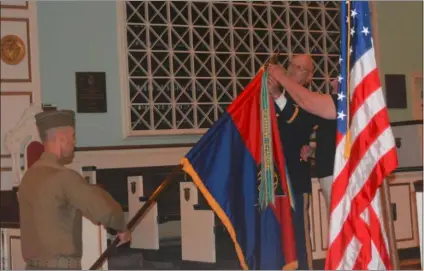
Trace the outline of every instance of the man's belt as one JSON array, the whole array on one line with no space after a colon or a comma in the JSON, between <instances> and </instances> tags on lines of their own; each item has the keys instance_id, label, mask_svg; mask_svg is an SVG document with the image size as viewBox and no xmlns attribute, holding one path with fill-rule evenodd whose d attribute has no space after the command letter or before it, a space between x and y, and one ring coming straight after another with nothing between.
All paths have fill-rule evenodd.
<instances>
[{"instance_id":1,"label":"man's belt","mask_svg":"<svg viewBox=\"0 0 424 271\"><path fill-rule=\"evenodd\" d=\"M79 258L67 257L59 257L54 259L48 260L27 260L26 262L28 266L39 268L51 268L72 269L81 269L81 259Z\"/></svg>"}]
</instances>

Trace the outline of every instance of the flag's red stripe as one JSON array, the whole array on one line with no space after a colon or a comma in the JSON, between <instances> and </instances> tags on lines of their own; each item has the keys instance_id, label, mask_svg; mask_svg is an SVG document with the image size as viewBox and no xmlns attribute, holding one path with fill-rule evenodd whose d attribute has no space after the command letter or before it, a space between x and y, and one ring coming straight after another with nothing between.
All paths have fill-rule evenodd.
<instances>
[{"instance_id":1,"label":"flag's red stripe","mask_svg":"<svg viewBox=\"0 0 424 271\"><path fill-rule=\"evenodd\" d=\"M355 87L355 91L353 94L350 107L350 116L354 116L354 115L363 104L369 96L379 89L381 86L380 82L379 77L378 69L375 69L372 71L364 77L360 83Z\"/></svg>"},{"instance_id":2,"label":"flag's red stripe","mask_svg":"<svg viewBox=\"0 0 424 271\"><path fill-rule=\"evenodd\" d=\"M371 202L374 198L378 187L389 173L397 167L397 155L394 147L385 154L375 157L379 160L369 175L360 178L352 176L369 148L377 148L372 145L385 130L389 128L387 109L385 107L373 116L369 114L365 114L365 119L360 121L367 122L365 127L356 137L352 145L349 159L343 164L335 164L344 168L336 168L336 172L340 171L333 184L330 211L331 214L341 201L346 193L350 193L347 189L349 182L355 182L364 181L362 178L367 178L359 193L351 200L346 220L343 224L334 241L330 245L326 260L326 269L334 269L338 267L343 259L349 258L356 261L352 269L368 269L368 266L372 259L372 250L371 241L376 245L380 256L387 268L389 268L387 248L382 238L383 234L379 225L379 219L375 214ZM359 110L367 110L361 108L369 97L377 91L381 91L381 86L377 67L366 74L359 74L363 77L355 88L349 108L349 118L352 119ZM360 242L362 246L356 259L352 259L353 255L345 255L348 246L354 237ZM370 215L370 226L369 228L359 215L368 207ZM345 136L338 132L336 135L336 143L338 153L344 151L340 145ZM361 72L361 68L356 71Z\"/></svg>"},{"instance_id":3,"label":"flag's red stripe","mask_svg":"<svg viewBox=\"0 0 424 271\"><path fill-rule=\"evenodd\" d=\"M378 69L374 69L374 70L364 77L362 81L358 85L355 89L350 106L350 110L349 114L350 116L350 121L354 115L363 104L369 96L379 89L381 85L380 85ZM344 135L337 131L336 138L336 146L341 142L345 135Z\"/></svg>"},{"instance_id":4,"label":"flag's red stripe","mask_svg":"<svg viewBox=\"0 0 424 271\"><path fill-rule=\"evenodd\" d=\"M356 138L352 145L350 157L343 169L335 179L333 183L331 204L330 205L330 213L335 209L342 199L346 192L351 175L363 156L371 145L384 129L382 130L376 125L372 125L374 118L373 119ZM339 234L329 248L328 253L331 257L327 257L326 269L336 269L343 258L344 253L354 234L354 230L352 228L351 213L350 213ZM352 116L371 94L380 87L378 86L364 84L367 77L365 77L355 90L354 97L350 106L351 113L350 116ZM343 140L344 135L337 131L336 138L336 146ZM368 146L364 146L361 144L365 138L369 142ZM384 110L381 110L376 116L380 113L384 114ZM351 206L355 206L353 202ZM360 98L356 98L357 95ZM331 261L327 260L331 258Z\"/></svg>"},{"instance_id":5,"label":"flag's red stripe","mask_svg":"<svg viewBox=\"0 0 424 271\"><path fill-rule=\"evenodd\" d=\"M345 194L348 185L351 180L352 174L369 148L383 131L390 125L386 121L379 121L388 119L386 108L382 108L373 118L359 135L352 146L350 157L341 173L336 178L333 187L331 208L332 212L340 202ZM397 167L397 157L395 147L377 162L376 168L374 168L362 189L354 199L351 204L351 212L348 217L352 219L351 214L360 214L370 203L375 194L378 187L382 182L384 177ZM328 259L331 258L332 265L328 268L336 268L343 257L343 253L350 241L355 231L350 228L352 222L349 220L344 225L329 250L329 255ZM389 159L385 158L389 155Z\"/></svg>"},{"instance_id":6,"label":"flag's red stripe","mask_svg":"<svg viewBox=\"0 0 424 271\"><path fill-rule=\"evenodd\" d=\"M352 270L367 270L368 268L367 267L371 260L371 239L370 228L361 217L357 213L358 216L354 219L356 233L355 237L357 238L362 245L358 255L354 264Z\"/></svg>"},{"instance_id":7,"label":"flag's red stripe","mask_svg":"<svg viewBox=\"0 0 424 271\"><path fill-rule=\"evenodd\" d=\"M260 99L261 83L263 71L261 70L232 104L228 107L228 111L244 142L247 148L256 162L258 166L261 159L261 130ZM245 110L240 110L243 108L251 108L247 115Z\"/></svg>"},{"instance_id":8,"label":"flag's red stripe","mask_svg":"<svg viewBox=\"0 0 424 271\"><path fill-rule=\"evenodd\" d=\"M357 218L364 211L366 207L370 205L371 200L375 195L378 186L375 181L382 179L393 169L397 167L397 156L396 149L393 148L382 156L372 171L362 189L352 200L352 208L341 230L328 251L328 255L325 269L333 269L337 268L343 257L347 246L356 232L361 227L357 228L354 224Z\"/></svg>"},{"instance_id":9,"label":"flag's red stripe","mask_svg":"<svg viewBox=\"0 0 424 271\"><path fill-rule=\"evenodd\" d=\"M384 225L382 225L380 220L373 208L370 208L369 212L369 216L371 227L371 237L377 250L378 251L383 262L386 268L387 269L391 269L393 268L391 263L389 251L388 251L385 243L382 229Z\"/></svg>"},{"instance_id":10,"label":"flag's red stripe","mask_svg":"<svg viewBox=\"0 0 424 271\"><path fill-rule=\"evenodd\" d=\"M383 234L381 226L379 219L371 205L368 209L368 217L370 225L367 225L363 219L357 216L356 222L357 220L356 226L360 234L357 234L358 239L359 239L363 246L361 248L360 252L352 269L355 270L367 270L368 266L371 261L372 257L371 241L373 242L375 247L381 258L387 270L392 269L389 254L383 240L384 240Z\"/></svg>"},{"instance_id":11,"label":"flag's red stripe","mask_svg":"<svg viewBox=\"0 0 424 271\"><path fill-rule=\"evenodd\" d=\"M379 78L378 69L374 69L374 70L365 76L355 89L350 106L350 116L353 116L363 104L369 96L380 88L380 83ZM352 165L348 165L352 160L350 156L350 161L346 164L339 176L336 176L333 187L337 186L337 179L345 179L345 182L342 183L341 187L333 188L333 194L335 191L339 192L339 196L337 197L336 204L332 198L331 202L331 206L330 210L332 211L339 202L341 198L345 193L349 179L346 179L347 174L346 170L350 170L353 172L354 168L350 167ZM386 108L384 108L372 118L364 129L361 133L362 135L369 125L370 127L370 123L375 122L376 116L385 111L384 116L379 117L377 123L382 130L380 132L376 132L377 136L386 129L389 124L388 120L388 116ZM352 145L352 150L355 150L355 144L359 144L365 142L370 142L367 140L373 139L372 142L375 140L375 137L369 136L361 139L359 134L355 141ZM343 135L338 132L336 136L336 147L343 138ZM355 166L358 164L363 155L364 154L355 157L357 162Z\"/></svg>"},{"instance_id":12,"label":"flag's red stripe","mask_svg":"<svg viewBox=\"0 0 424 271\"><path fill-rule=\"evenodd\" d=\"M331 212L335 209L342 199L345 194L352 174L361 161L362 158L367 151L374 142L387 127L389 127L389 123L381 120L388 117L387 110L384 108L378 112L361 132L356 139L352 145L349 159L346 163L343 169L335 179L333 183L332 195L331 204Z\"/></svg>"},{"instance_id":13,"label":"flag's red stripe","mask_svg":"<svg viewBox=\"0 0 424 271\"><path fill-rule=\"evenodd\" d=\"M384 108L378 112L359 135L352 146L350 157L342 171L336 178L333 186L332 193L331 212L340 202L345 194L352 174L366 152L371 145L388 126L378 120L382 118L387 118L387 110ZM397 165L396 153L395 150L390 160L385 160L390 166L378 169L383 171L378 173L383 173L382 176L375 175L375 171L372 172L363 188L352 203L352 211L358 212L363 210L374 196L376 188L380 185L382 180L391 170L395 169ZM335 255L330 258L336 263L340 262L343 256L343 252L350 241L349 234L351 231L349 223L345 223L342 230L330 248L329 253L335 253ZM376 166L384 165L381 159ZM335 269L337 266L333 266ZM365 142L369 144L364 144Z\"/></svg>"},{"instance_id":14,"label":"flag's red stripe","mask_svg":"<svg viewBox=\"0 0 424 271\"><path fill-rule=\"evenodd\" d=\"M345 222L342 230L331 245L329 247L327 253L326 259L325 270L333 270L337 269L344 254L347 247L351 241L353 236L353 229L354 225L349 216Z\"/></svg>"},{"instance_id":15,"label":"flag's red stripe","mask_svg":"<svg viewBox=\"0 0 424 271\"><path fill-rule=\"evenodd\" d=\"M360 134L352 147L351 156L343 170L336 179L332 190L334 194L331 196L333 197L331 206L332 210L337 206L346 192L347 187L351 177L351 175L363 156L369 147L364 145L360 142L370 142L370 146L384 129L378 129L378 125L372 125L378 117L384 117L384 114L387 114L387 110L382 109L373 119L368 127ZM348 217L350 218L352 212L357 213L361 213L369 204L371 200L374 196L377 188L381 184L384 177L390 172L397 167L397 160L396 151L394 148L390 151L378 161L376 166L371 173L362 189L354 199L351 205L352 207L351 212ZM339 263L344 255L339 253L345 250L347 245L350 241L351 236L349 237L351 231L349 222L345 222L341 230L329 250L329 253L336 253L330 257L334 263ZM379 114L383 114L383 116L378 116ZM389 159L386 158L388 154ZM382 123L377 121L377 123Z\"/></svg>"}]
</instances>

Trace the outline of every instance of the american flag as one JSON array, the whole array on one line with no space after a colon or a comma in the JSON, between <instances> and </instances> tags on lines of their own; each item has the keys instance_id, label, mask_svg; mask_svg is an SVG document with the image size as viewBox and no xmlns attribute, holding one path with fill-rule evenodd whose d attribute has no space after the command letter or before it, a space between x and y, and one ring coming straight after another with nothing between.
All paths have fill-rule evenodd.
<instances>
[{"instance_id":1,"label":"american flag","mask_svg":"<svg viewBox=\"0 0 424 271\"><path fill-rule=\"evenodd\" d=\"M371 30L369 4L365 1L342 1L341 6L341 47L339 85L337 112L337 138L330 213L329 248L327 253L326 264L326 269L360 270L375 269L373 270L392 269L387 236L385 230L379 188L387 175L397 167L397 153L376 63ZM350 151L348 156L344 156L346 145ZM348 82L350 87L348 91Z\"/></svg>"}]
</instances>

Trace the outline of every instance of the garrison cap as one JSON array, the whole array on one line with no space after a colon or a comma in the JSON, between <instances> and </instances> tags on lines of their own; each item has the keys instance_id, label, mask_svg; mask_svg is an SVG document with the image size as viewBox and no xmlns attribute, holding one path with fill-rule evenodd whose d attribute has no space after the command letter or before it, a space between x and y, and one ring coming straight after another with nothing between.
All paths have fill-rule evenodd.
<instances>
[{"instance_id":1,"label":"garrison cap","mask_svg":"<svg viewBox=\"0 0 424 271\"><path fill-rule=\"evenodd\" d=\"M48 130L53 128L62 127L68 126L75 127L75 112L71 110L50 110L39 113L35 115L36 125L40 133L44 133Z\"/></svg>"}]
</instances>

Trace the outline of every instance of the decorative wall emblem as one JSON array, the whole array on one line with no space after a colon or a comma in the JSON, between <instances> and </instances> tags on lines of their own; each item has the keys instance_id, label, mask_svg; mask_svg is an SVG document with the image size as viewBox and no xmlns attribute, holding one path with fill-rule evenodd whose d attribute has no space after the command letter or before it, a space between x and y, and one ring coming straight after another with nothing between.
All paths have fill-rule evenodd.
<instances>
[{"instance_id":1,"label":"decorative wall emblem","mask_svg":"<svg viewBox=\"0 0 424 271\"><path fill-rule=\"evenodd\" d=\"M190 190L192 189L188 188L184 188L184 197L186 201L189 201L190 199Z\"/></svg>"},{"instance_id":2,"label":"decorative wall emblem","mask_svg":"<svg viewBox=\"0 0 424 271\"><path fill-rule=\"evenodd\" d=\"M402 138L398 137L396 138L395 139L395 143L397 148L400 148L402 145Z\"/></svg>"},{"instance_id":3,"label":"decorative wall emblem","mask_svg":"<svg viewBox=\"0 0 424 271\"><path fill-rule=\"evenodd\" d=\"M132 194L135 194L136 192L136 182L131 182L131 190Z\"/></svg>"},{"instance_id":4,"label":"decorative wall emblem","mask_svg":"<svg viewBox=\"0 0 424 271\"><path fill-rule=\"evenodd\" d=\"M89 176L85 176L84 178L87 182L89 185L91 182L91 178Z\"/></svg>"},{"instance_id":5,"label":"decorative wall emblem","mask_svg":"<svg viewBox=\"0 0 424 271\"><path fill-rule=\"evenodd\" d=\"M7 64L12 65L16 65L20 63L24 58L26 54L26 52L25 45L22 39L15 35L5 35L1 40L1 59Z\"/></svg>"}]
</instances>

